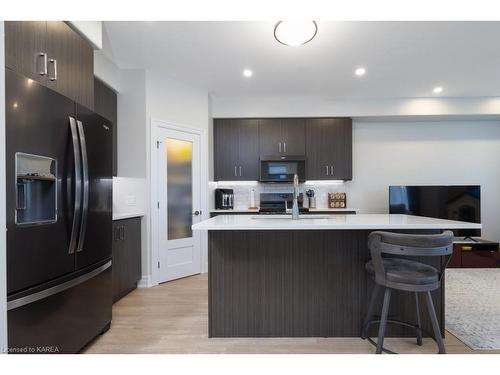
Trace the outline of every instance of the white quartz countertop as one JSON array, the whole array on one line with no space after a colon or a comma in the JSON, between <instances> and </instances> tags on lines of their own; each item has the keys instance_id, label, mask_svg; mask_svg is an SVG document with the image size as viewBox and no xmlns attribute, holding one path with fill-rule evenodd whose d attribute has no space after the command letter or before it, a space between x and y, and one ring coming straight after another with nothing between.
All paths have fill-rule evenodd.
<instances>
[{"instance_id":1,"label":"white quartz countertop","mask_svg":"<svg viewBox=\"0 0 500 375\"><path fill-rule=\"evenodd\" d=\"M112 219L113 221L118 220L127 219L136 217L140 217L144 216L144 213L142 212L130 212L128 213L113 213Z\"/></svg>"},{"instance_id":2,"label":"white quartz countertop","mask_svg":"<svg viewBox=\"0 0 500 375\"><path fill-rule=\"evenodd\" d=\"M348 208L309 208L309 212L352 212L354 211L355 212L359 210L356 208L352 208L346 207Z\"/></svg>"},{"instance_id":3,"label":"white quartz countertop","mask_svg":"<svg viewBox=\"0 0 500 375\"><path fill-rule=\"evenodd\" d=\"M236 213L248 213L246 212L253 213L258 213L259 209L257 208L252 209L248 208L236 208L232 209L211 209L210 212L223 213L223 212Z\"/></svg>"},{"instance_id":4,"label":"white quartz countertop","mask_svg":"<svg viewBox=\"0 0 500 375\"><path fill-rule=\"evenodd\" d=\"M290 215L220 215L198 223L192 226L192 230L352 230L427 229L482 229L481 224L447 220L408 215L380 214L330 215L318 215L319 219L314 215L302 215L299 220L292 220Z\"/></svg>"},{"instance_id":5,"label":"white quartz countertop","mask_svg":"<svg viewBox=\"0 0 500 375\"><path fill-rule=\"evenodd\" d=\"M210 212L217 213L222 213L226 212L233 213L257 213L259 209L257 208L253 209L247 208L237 208L233 209L211 209ZM309 208L309 212L355 212L359 210L355 208Z\"/></svg>"}]
</instances>

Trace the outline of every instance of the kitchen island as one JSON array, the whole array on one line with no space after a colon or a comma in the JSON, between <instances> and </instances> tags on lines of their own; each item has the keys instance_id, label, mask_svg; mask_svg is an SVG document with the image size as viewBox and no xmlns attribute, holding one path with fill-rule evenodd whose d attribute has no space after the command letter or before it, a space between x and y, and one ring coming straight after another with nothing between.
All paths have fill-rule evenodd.
<instances>
[{"instance_id":1,"label":"kitchen island","mask_svg":"<svg viewBox=\"0 0 500 375\"><path fill-rule=\"evenodd\" d=\"M366 240L371 231L380 230L409 233L435 233L449 229L481 229L480 224L404 215L361 214L357 215L306 215L295 221L284 215L255 216L243 215L221 215L193 225L193 230L207 230L209 239L209 337L359 337L361 325L365 314L373 282L366 274L364 264L371 258ZM412 322L416 320L414 298L412 294L395 292L391 303L390 318ZM444 333L444 287L432 293L441 329ZM406 327L389 326L386 336L407 336L415 334ZM441 258L416 258L441 270L444 264ZM423 329L432 332L427 314L422 314Z\"/></svg>"}]
</instances>

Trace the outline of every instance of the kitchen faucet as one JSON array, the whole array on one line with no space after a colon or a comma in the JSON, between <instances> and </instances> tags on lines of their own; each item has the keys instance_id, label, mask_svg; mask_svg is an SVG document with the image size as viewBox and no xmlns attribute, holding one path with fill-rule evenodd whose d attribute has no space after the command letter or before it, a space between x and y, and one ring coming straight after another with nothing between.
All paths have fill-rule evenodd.
<instances>
[{"instance_id":1,"label":"kitchen faucet","mask_svg":"<svg viewBox=\"0 0 500 375\"><path fill-rule=\"evenodd\" d=\"M298 176L297 174L294 174L293 185L293 198L292 215L292 219L294 220L299 219L298 197L298 185L299 181Z\"/></svg>"}]
</instances>

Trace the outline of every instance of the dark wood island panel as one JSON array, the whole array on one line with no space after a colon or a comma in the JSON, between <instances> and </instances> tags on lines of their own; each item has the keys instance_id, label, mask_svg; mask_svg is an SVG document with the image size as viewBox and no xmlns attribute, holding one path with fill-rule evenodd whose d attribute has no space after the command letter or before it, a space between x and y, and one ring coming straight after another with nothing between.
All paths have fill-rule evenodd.
<instances>
[{"instance_id":1,"label":"dark wood island panel","mask_svg":"<svg viewBox=\"0 0 500 375\"><path fill-rule=\"evenodd\" d=\"M241 231L209 231L209 337L359 337L370 294L374 283L366 274L364 266L370 256L367 244L368 230L289 230L272 231L245 230ZM413 294L394 291L388 318L412 322L416 320ZM434 302L441 329L444 334L444 288L433 292ZM405 327L389 325L386 336L400 337L413 336L415 332ZM432 332L425 304L422 299L421 312L423 327L426 331ZM438 258L414 258L440 269L442 259ZM416 229L404 233L423 233ZM371 335L375 335L377 327L372 327ZM440 231L428 231L424 233L436 233Z\"/></svg>"}]
</instances>

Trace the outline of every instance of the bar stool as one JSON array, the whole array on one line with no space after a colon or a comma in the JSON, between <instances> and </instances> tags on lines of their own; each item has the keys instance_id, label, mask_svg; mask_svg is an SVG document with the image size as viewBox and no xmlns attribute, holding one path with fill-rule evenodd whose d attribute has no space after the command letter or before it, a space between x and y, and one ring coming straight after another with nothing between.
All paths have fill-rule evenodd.
<instances>
[{"instance_id":1,"label":"bar stool","mask_svg":"<svg viewBox=\"0 0 500 375\"><path fill-rule=\"evenodd\" d=\"M434 339L437 343L440 355L446 353L431 295L431 291L438 289L446 267L451 257L453 249L453 234L450 230L440 234L431 235L411 234L402 234L377 231L371 233L368 238L368 244L371 254L371 260L365 264L366 272L374 279L375 284L360 336L376 346L376 353L395 353L383 347L383 345L387 323L393 323L413 328L416 330L417 345L422 345L422 334L418 298L418 293L424 293L426 299L429 316L431 320L434 334ZM388 320L388 314L391 295L392 290L397 290L413 292L415 296L417 323L413 324L396 320ZM437 256L446 257L442 273L432 266L399 257L383 257L382 254L386 254L402 256ZM383 305L380 320L372 320L374 305L378 295L384 289ZM366 335L371 324L379 323L378 338L376 343Z\"/></svg>"}]
</instances>

